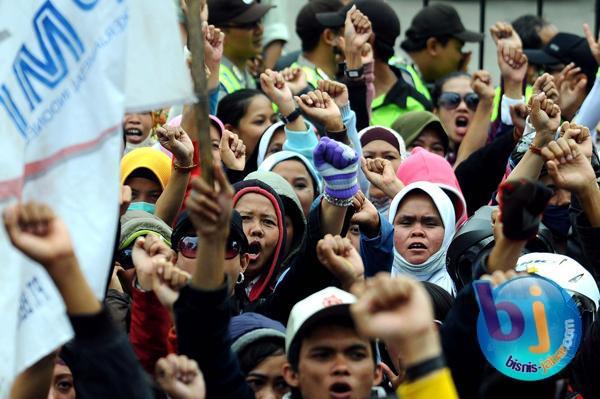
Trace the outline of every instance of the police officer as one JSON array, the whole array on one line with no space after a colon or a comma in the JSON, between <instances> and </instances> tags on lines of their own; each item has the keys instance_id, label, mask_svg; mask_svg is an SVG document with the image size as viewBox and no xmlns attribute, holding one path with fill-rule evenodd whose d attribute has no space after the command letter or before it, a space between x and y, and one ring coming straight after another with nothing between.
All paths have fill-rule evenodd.
<instances>
[{"instance_id":1,"label":"police officer","mask_svg":"<svg viewBox=\"0 0 600 399\"><path fill-rule=\"evenodd\" d=\"M406 32L406 39L401 43L401 47L409 56L412 62L408 63L397 62L397 66L411 75L413 87L431 101L428 85L432 85L437 80L453 72L463 70L470 60L471 52L461 52L465 42L479 42L483 40L483 34L466 30L456 10L450 5L437 3L423 8L413 19L410 27Z\"/></svg>"},{"instance_id":2,"label":"police officer","mask_svg":"<svg viewBox=\"0 0 600 399\"><path fill-rule=\"evenodd\" d=\"M262 19L272 6L258 3L254 0L208 0L209 14L209 23L223 30L225 34L223 56L219 72L220 90L220 98L226 95L245 88L256 88L256 81L247 68L247 62L261 54L262 50L262 41L264 30Z\"/></svg>"}]
</instances>

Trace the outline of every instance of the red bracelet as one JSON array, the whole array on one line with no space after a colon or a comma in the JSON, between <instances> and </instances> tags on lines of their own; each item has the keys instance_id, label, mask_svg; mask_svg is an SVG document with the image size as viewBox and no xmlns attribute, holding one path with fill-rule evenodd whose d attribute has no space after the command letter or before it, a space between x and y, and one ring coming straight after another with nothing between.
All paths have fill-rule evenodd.
<instances>
[{"instance_id":1,"label":"red bracelet","mask_svg":"<svg viewBox=\"0 0 600 399\"><path fill-rule=\"evenodd\" d=\"M529 145L529 150L533 153L541 156L541 148L540 148L532 143L532 144Z\"/></svg>"}]
</instances>

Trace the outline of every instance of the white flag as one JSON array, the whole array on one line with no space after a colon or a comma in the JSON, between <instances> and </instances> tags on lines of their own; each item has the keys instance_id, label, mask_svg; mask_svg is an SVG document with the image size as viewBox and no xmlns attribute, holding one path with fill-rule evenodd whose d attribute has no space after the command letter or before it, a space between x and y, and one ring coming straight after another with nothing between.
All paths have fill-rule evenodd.
<instances>
[{"instance_id":1,"label":"white flag","mask_svg":"<svg viewBox=\"0 0 600 399\"><path fill-rule=\"evenodd\" d=\"M142 0L31 0L0 2L0 139L0 210L17 200L48 203L67 223L82 268L97 297L102 299L107 281L118 221L119 165L122 144L121 123L125 110L148 110L190 101L192 96L189 74L183 60L182 47L173 0L146 1ZM0 397L6 397L15 375L71 338L72 331L60 296L43 268L24 257L11 246L4 229L0 227L0 249L3 259L0 271Z\"/></svg>"}]
</instances>

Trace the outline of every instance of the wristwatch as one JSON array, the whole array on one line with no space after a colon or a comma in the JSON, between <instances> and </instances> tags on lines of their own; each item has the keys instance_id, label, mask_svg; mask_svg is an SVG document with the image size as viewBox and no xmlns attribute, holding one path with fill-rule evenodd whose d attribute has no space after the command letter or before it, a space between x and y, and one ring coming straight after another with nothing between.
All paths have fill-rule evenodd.
<instances>
[{"instance_id":1,"label":"wristwatch","mask_svg":"<svg viewBox=\"0 0 600 399\"><path fill-rule=\"evenodd\" d=\"M363 68L359 68L361 69L346 69L345 72L346 77L350 79L357 79L362 77L363 75Z\"/></svg>"},{"instance_id":2,"label":"wristwatch","mask_svg":"<svg viewBox=\"0 0 600 399\"><path fill-rule=\"evenodd\" d=\"M286 124L292 123L293 122L302 114L300 108L296 107L296 109L288 115L286 116L279 112L279 116L282 121Z\"/></svg>"}]
</instances>

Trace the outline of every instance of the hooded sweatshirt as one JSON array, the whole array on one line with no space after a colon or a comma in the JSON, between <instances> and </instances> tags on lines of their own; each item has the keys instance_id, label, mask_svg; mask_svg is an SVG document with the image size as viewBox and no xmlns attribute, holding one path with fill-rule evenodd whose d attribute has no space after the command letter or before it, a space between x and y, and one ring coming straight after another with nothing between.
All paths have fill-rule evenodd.
<instances>
[{"instance_id":1,"label":"hooded sweatshirt","mask_svg":"<svg viewBox=\"0 0 600 399\"><path fill-rule=\"evenodd\" d=\"M275 166L281 162L292 159L298 160L303 163L312 178L315 189L315 198L320 195L323 189L323 185L321 177L313 164L309 159L298 153L291 151L283 150L269 155L259 166L258 171L272 171Z\"/></svg>"},{"instance_id":2,"label":"hooded sweatshirt","mask_svg":"<svg viewBox=\"0 0 600 399\"><path fill-rule=\"evenodd\" d=\"M455 232L455 220L454 207L449 197L443 190L433 183L425 182L417 182L407 186L396 195L390 206L390 211L388 222L392 225L402 200L408 195L416 191L421 191L427 194L431 198L441 217L444 227L444 236L442 244L439 250L423 263L416 265L409 262L398 252L392 241L394 259L392 266L392 275L397 275L406 274L420 281L427 281L436 284L440 286L450 293L454 295L454 285L446 269L446 254Z\"/></svg>"},{"instance_id":3,"label":"hooded sweatshirt","mask_svg":"<svg viewBox=\"0 0 600 399\"><path fill-rule=\"evenodd\" d=\"M443 157L432 153L422 148L418 147L412 150L409 157L401 164L397 171L397 176L405 186L415 182L424 181L433 183L445 191L452 201L454 208L456 219L456 228L460 227L467 219L467 206L459 184L452 167Z\"/></svg>"},{"instance_id":4,"label":"hooded sweatshirt","mask_svg":"<svg viewBox=\"0 0 600 399\"><path fill-rule=\"evenodd\" d=\"M267 184L259 180L252 179L239 182L234 185L235 193L233 200L234 209L240 198L249 193L255 193L266 197L274 207L278 223L278 241L273 254L254 283L253 287L249 290L248 297L249 302L253 302L259 298L267 296L271 294L280 272L280 268L284 259L284 253L286 232L285 220L283 216L286 212L281 198L274 189ZM252 238L248 237L249 243L252 244Z\"/></svg>"},{"instance_id":5,"label":"hooded sweatshirt","mask_svg":"<svg viewBox=\"0 0 600 399\"><path fill-rule=\"evenodd\" d=\"M306 220L299 200L295 192L292 187L284 178L273 172L259 170L248 175L245 180L258 180L270 186L280 197L284 205L284 215L287 215L292 221L294 229L294 234L292 240L292 244L289 253L285 257L280 266L280 274L290 267L296 259L298 254L303 252L306 239Z\"/></svg>"}]
</instances>

